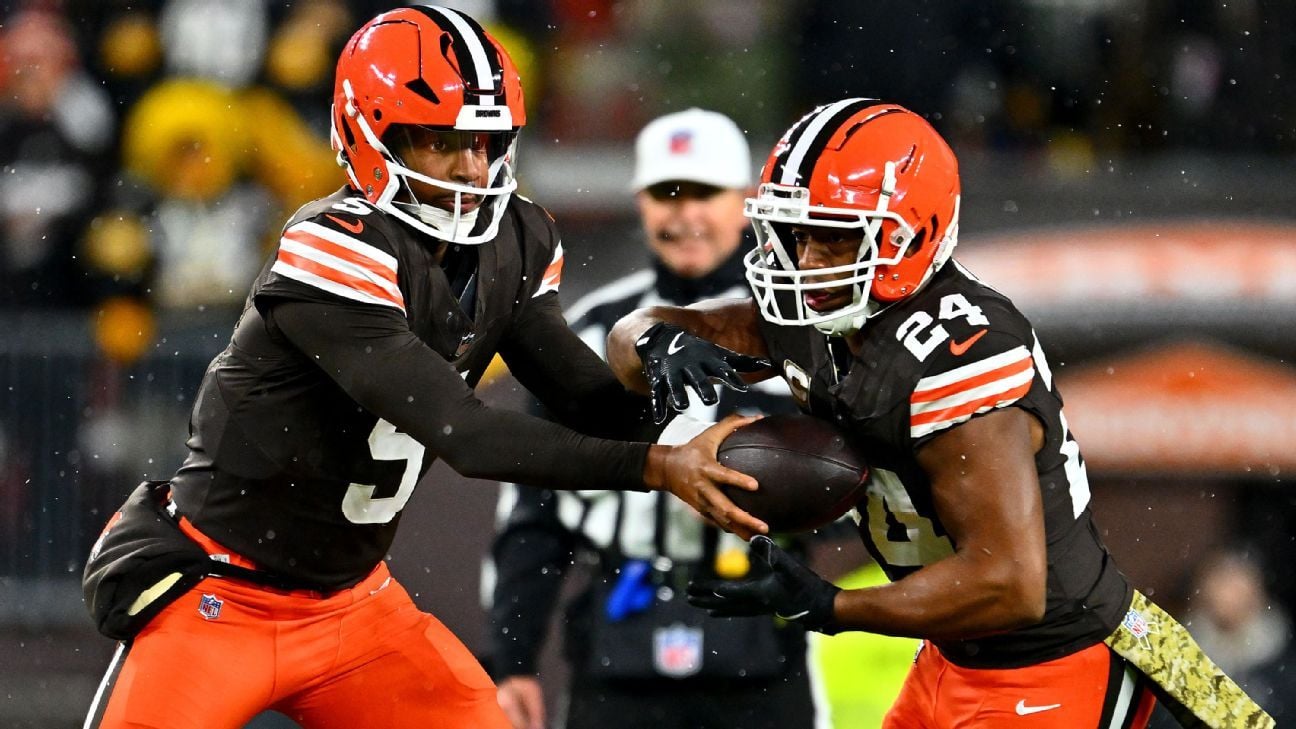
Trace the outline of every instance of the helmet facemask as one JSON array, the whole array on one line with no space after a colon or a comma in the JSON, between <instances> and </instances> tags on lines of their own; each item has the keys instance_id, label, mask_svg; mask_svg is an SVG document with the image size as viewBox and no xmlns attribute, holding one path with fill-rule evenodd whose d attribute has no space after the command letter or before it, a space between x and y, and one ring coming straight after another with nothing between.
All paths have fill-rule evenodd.
<instances>
[{"instance_id":1,"label":"helmet facemask","mask_svg":"<svg viewBox=\"0 0 1296 729\"><path fill-rule=\"evenodd\" d=\"M410 125L393 125L382 140L377 137L363 114L347 112L367 142L381 157L380 168L373 177L387 182L374 202L375 206L414 228L436 238L463 245L478 245L494 238L508 202L517 186L515 170L517 131L512 128L505 107L494 107L500 121L485 129L466 130L456 128L422 127L428 131L449 135L485 135L488 140L485 145L487 156L487 185L482 187L431 177L411 168L396 153L393 147L413 146ZM410 181L422 183L452 193L454 197L449 209L419 200ZM476 196L478 205L470 210L463 209L465 195ZM360 186L348 164L347 170L355 185ZM344 91L350 96L350 84L343 82Z\"/></svg>"},{"instance_id":2,"label":"helmet facemask","mask_svg":"<svg viewBox=\"0 0 1296 729\"><path fill-rule=\"evenodd\" d=\"M896 184L895 163L887 161L881 190L875 210L810 205L809 188L771 183L760 184L757 197L745 200L745 214L752 219L758 246L743 258L748 281L764 318L772 323L797 326L812 325L827 335L845 335L857 330L880 308L869 295L880 269L902 262L915 236L914 228L900 215L887 209ZM854 262L830 267L802 270L798 267L795 241L791 240L790 227L799 226L859 230L860 241ZM852 294L850 304L828 311L817 311L809 307L807 296L816 292L850 285Z\"/></svg>"},{"instance_id":3,"label":"helmet facemask","mask_svg":"<svg viewBox=\"0 0 1296 729\"><path fill-rule=\"evenodd\" d=\"M432 229L425 231L436 237L462 244L477 244L493 238L497 229L501 214L517 185L512 163L515 153L517 136L516 132L472 132L427 128L431 132L453 139L451 153L461 153L462 146L481 144L487 163L486 188L430 177L414 170L395 153L389 166L392 175L400 181L401 192L390 204L397 210L415 218ZM420 199L411 182L419 182L454 194L448 207ZM394 127L389 134L405 140L403 144L394 143L387 146L392 149L414 146L409 126ZM465 211L465 196L474 196L476 204Z\"/></svg>"},{"instance_id":4,"label":"helmet facemask","mask_svg":"<svg viewBox=\"0 0 1296 729\"><path fill-rule=\"evenodd\" d=\"M762 171L757 197L747 200L745 214L752 219L760 242L757 250L746 257L747 275L763 317L773 323L797 326L809 324L830 335L846 335L860 330L868 319L922 288L949 257L957 241L960 184L956 157L943 138L922 118L900 106L863 98L848 98L818 107L793 124L772 150ZM781 227L858 229L860 240L852 262L847 241L823 232L811 235L815 245L827 247L801 259L816 270L799 271L793 242L779 232ZM822 293L843 286L851 286L851 296Z\"/></svg>"}]
</instances>

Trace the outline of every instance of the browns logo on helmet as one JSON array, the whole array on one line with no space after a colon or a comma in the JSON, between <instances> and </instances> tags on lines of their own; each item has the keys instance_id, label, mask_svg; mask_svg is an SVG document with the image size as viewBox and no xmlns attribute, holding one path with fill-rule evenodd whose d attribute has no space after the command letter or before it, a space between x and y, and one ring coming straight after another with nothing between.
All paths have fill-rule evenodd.
<instances>
[{"instance_id":1,"label":"browns logo on helmet","mask_svg":"<svg viewBox=\"0 0 1296 729\"><path fill-rule=\"evenodd\" d=\"M492 239L515 186L516 134L526 124L522 89L517 70L504 48L469 16L445 7L415 6L382 13L360 28L345 45L337 64L332 115L331 141L351 186L375 206L420 231L443 240L464 244L479 244ZM393 136L414 127L443 132L471 133L475 139L482 139L488 155L487 183L484 187L429 177L410 168L393 152ZM409 182L422 183L453 192L453 204L439 207L417 199Z\"/></svg>"},{"instance_id":2,"label":"browns logo on helmet","mask_svg":"<svg viewBox=\"0 0 1296 729\"><path fill-rule=\"evenodd\" d=\"M744 259L748 278L763 316L772 323L814 326L829 334L845 334L859 329L871 314L914 293L949 257L957 241L960 188L957 161L948 144L924 119L903 107L860 98L850 98L816 108L792 126L774 148L763 169L757 196L746 200L745 212L753 221L759 245ZM861 239L855 263L810 271L798 270L796 248L789 231L792 225L859 230ZM827 311L815 311L805 303L805 292L848 285L855 287L850 305Z\"/></svg>"}]
</instances>

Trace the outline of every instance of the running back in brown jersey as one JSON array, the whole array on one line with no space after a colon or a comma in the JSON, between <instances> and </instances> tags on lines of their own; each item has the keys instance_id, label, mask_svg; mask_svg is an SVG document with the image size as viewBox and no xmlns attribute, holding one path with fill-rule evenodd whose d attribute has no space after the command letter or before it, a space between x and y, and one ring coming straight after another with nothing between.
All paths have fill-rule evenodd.
<instances>
[{"instance_id":1,"label":"running back in brown jersey","mask_svg":"<svg viewBox=\"0 0 1296 729\"><path fill-rule=\"evenodd\" d=\"M859 535L893 582L869 588L840 590L770 544L755 575L728 583L689 585L689 601L718 615L776 614L826 632L853 630L918 637L929 642L882 727L947 726L1010 727L1035 714L1048 726L1144 726L1151 707L1150 685L1158 682L1169 702L1201 703L1185 686L1232 686L1232 681L1199 653L1163 644L1144 655L1120 651L1112 638L1126 623L1147 628L1146 611L1132 609L1133 594L1092 525L1085 463L1068 427L1043 349L1024 316L1006 298L976 280L950 257L958 239L961 183L953 150L928 122L901 106L849 97L814 109L795 123L769 153L756 194L745 201L758 241L744 260L754 298L745 302L706 302L687 309L657 307L632 314L614 329L609 347L618 374L634 368L637 339L664 322L711 342L713 350L693 343L687 361L660 357L642 364L659 380L724 364L726 351L768 357L806 411L854 434L872 467L867 500L857 510ZM1221 691L1233 716L1263 717L1241 691ZM1244 725L1220 721L1214 706L1191 709L1208 727Z\"/></svg>"},{"instance_id":2,"label":"running back in brown jersey","mask_svg":"<svg viewBox=\"0 0 1296 729\"><path fill-rule=\"evenodd\" d=\"M1010 301L954 262L942 268L923 289L867 321L860 351L848 360L834 359L831 348L846 349L811 327L761 326L773 360L790 382L804 382L799 398L811 413L834 420L854 433L866 447L873 473L866 500L856 512L861 539L893 581L951 555L955 548L933 507L929 480L916 460L916 451L942 431L997 408L1016 407L1027 410L1045 426L1045 445L1036 455L1049 555L1048 603L1044 620L1030 627L972 641L940 642L940 649L953 660L975 666L1016 666L1057 657L1104 638L1118 625L1132 593L1093 528L1089 508L1089 484L1078 445L1069 432L1045 356L1030 325Z\"/></svg>"}]
</instances>

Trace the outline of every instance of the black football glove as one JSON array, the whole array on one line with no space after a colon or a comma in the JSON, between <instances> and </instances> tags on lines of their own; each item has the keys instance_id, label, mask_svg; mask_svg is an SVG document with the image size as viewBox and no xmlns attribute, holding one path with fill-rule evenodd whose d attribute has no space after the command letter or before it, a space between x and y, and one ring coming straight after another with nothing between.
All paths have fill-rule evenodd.
<instances>
[{"instance_id":1,"label":"black football glove","mask_svg":"<svg viewBox=\"0 0 1296 729\"><path fill-rule=\"evenodd\" d=\"M746 392L749 386L739 377L738 372L754 372L772 366L768 360L741 354L690 334L678 326L662 322L652 326L636 341L635 348L641 359L651 395L654 421L659 424L667 418L668 406L679 412L687 409L690 401L686 387L692 387L705 405L715 404L719 398L709 380L714 379L735 391Z\"/></svg>"},{"instance_id":2,"label":"black football glove","mask_svg":"<svg viewBox=\"0 0 1296 729\"><path fill-rule=\"evenodd\" d=\"M769 614L803 625L806 629L831 634L839 631L834 619L834 598L841 589L824 580L781 549L768 536L758 535L750 539L752 565L750 578L738 581L712 580L693 580L687 587L687 599L690 604L707 610L712 617L738 617Z\"/></svg>"}]
</instances>

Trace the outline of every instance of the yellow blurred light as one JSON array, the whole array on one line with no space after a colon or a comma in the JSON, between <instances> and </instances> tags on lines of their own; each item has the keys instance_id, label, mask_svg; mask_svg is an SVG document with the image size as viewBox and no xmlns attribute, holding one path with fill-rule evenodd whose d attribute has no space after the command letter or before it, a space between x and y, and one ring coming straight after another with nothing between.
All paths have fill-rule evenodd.
<instances>
[{"instance_id":1,"label":"yellow blurred light","mask_svg":"<svg viewBox=\"0 0 1296 729\"><path fill-rule=\"evenodd\" d=\"M113 20L103 32L99 50L102 65L109 72L120 77L138 77L147 75L157 67L161 59L161 43L153 20L144 13L128 13Z\"/></svg>"},{"instance_id":2,"label":"yellow blurred light","mask_svg":"<svg viewBox=\"0 0 1296 729\"><path fill-rule=\"evenodd\" d=\"M271 81L287 89L305 89L322 82L332 69L332 60L327 38L307 28L282 32L273 39L267 52L266 69Z\"/></svg>"},{"instance_id":3,"label":"yellow blurred light","mask_svg":"<svg viewBox=\"0 0 1296 729\"><path fill-rule=\"evenodd\" d=\"M246 117L257 120L248 130L250 170L261 184L274 193L285 209L292 210L309 201L332 193L345 182L344 174L337 165L335 155L327 140L314 134L289 103L267 89L253 89L244 93L239 100Z\"/></svg>"},{"instance_id":4,"label":"yellow blurred light","mask_svg":"<svg viewBox=\"0 0 1296 729\"><path fill-rule=\"evenodd\" d=\"M173 79L159 84L145 93L128 115L123 130L123 158L127 167L165 194L188 199L207 200L226 192L243 166L246 143L242 110L238 98L227 89L209 82L192 79Z\"/></svg>"},{"instance_id":5,"label":"yellow blurred light","mask_svg":"<svg viewBox=\"0 0 1296 729\"><path fill-rule=\"evenodd\" d=\"M138 359L155 340L155 323L152 311L145 305L137 300L125 297L106 299L97 310L94 325L94 337L101 351L110 359L119 363L128 364Z\"/></svg>"},{"instance_id":6,"label":"yellow blurred light","mask_svg":"<svg viewBox=\"0 0 1296 729\"><path fill-rule=\"evenodd\" d=\"M151 258L151 249L148 232L142 220L135 214L117 211L99 215L90 224L83 243L86 260L91 267L104 273L135 279L141 278Z\"/></svg>"},{"instance_id":7,"label":"yellow blurred light","mask_svg":"<svg viewBox=\"0 0 1296 729\"><path fill-rule=\"evenodd\" d=\"M746 550L737 548L729 548L718 553L715 559L714 569L717 576L722 579L739 579L747 575L750 568L750 560Z\"/></svg>"}]
</instances>

